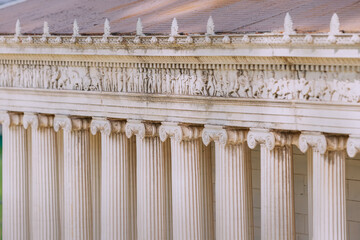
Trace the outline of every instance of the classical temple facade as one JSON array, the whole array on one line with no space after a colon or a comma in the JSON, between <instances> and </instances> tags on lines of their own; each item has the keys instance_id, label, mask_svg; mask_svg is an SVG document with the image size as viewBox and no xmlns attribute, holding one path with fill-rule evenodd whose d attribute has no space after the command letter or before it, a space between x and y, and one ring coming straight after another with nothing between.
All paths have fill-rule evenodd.
<instances>
[{"instance_id":1,"label":"classical temple facade","mask_svg":"<svg viewBox=\"0 0 360 240\"><path fill-rule=\"evenodd\" d=\"M105 22L104 35L81 35L75 21L72 35L51 35L45 22L43 35L23 35L18 21L15 35L0 35L0 119L3 129L3 240L10 240L269 240L359 240L360 184L360 165L355 156L360 150L360 38L357 33L341 33L336 13L330 22L330 32L325 34L301 34L294 31L290 15L285 16L284 32L268 34L215 34L213 20L209 18L206 34L180 36L176 19L172 23L170 35L145 35L139 19L135 35L112 35L109 22Z\"/></svg>"}]
</instances>

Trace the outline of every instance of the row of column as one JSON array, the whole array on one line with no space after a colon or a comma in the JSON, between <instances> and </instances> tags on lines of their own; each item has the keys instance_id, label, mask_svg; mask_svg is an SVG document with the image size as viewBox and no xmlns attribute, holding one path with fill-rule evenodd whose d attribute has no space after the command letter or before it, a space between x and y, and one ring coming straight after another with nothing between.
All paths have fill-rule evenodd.
<instances>
[{"instance_id":1,"label":"row of column","mask_svg":"<svg viewBox=\"0 0 360 240\"><path fill-rule=\"evenodd\" d=\"M211 125L203 127L173 123L153 123L149 122L109 120L104 118L85 118L36 114L1 113L0 121L3 125L4 148L3 165L3 240L77 239L172 240L253 240L253 223L250 148L261 147L261 240L295 240L295 227L292 144L296 144L303 153L309 150L309 226L311 240L346 240L345 151L352 157L360 150L360 140L356 137L331 136L318 133L303 132L300 136L291 133L258 129L242 130ZM213 209L213 196L211 156L209 145L211 141L215 141L215 213ZM31 128L31 147L27 140L27 128Z\"/></svg>"}]
</instances>

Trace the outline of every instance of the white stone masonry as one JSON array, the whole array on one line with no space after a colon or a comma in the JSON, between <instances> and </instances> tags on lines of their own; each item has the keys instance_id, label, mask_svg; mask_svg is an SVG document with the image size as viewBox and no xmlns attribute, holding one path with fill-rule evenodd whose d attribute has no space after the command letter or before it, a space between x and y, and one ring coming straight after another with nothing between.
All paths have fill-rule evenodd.
<instances>
[{"instance_id":1,"label":"white stone masonry","mask_svg":"<svg viewBox=\"0 0 360 240\"><path fill-rule=\"evenodd\" d=\"M88 119L76 118L72 118L65 116L55 116L54 123L55 132L61 128L63 129L64 139L64 235L63 239L70 240L88 240L93 238L93 226L91 186L90 155L90 140L89 131L90 123Z\"/></svg>"},{"instance_id":2,"label":"white stone masonry","mask_svg":"<svg viewBox=\"0 0 360 240\"><path fill-rule=\"evenodd\" d=\"M28 172L27 138L26 130L22 126L23 115L15 113L1 113L0 118L3 128L3 183L4 181L3 196L3 239L20 240L29 240L29 223Z\"/></svg>"},{"instance_id":3,"label":"white stone masonry","mask_svg":"<svg viewBox=\"0 0 360 240\"><path fill-rule=\"evenodd\" d=\"M61 235L60 230L59 186L58 169L59 162L57 156L57 138L53 127L54 117L47 115L27 114L25 113L23 120L24 129L31 127L31 132L32 150L31 165L29 168L31 172L30 189L30 206L31 210L30 223L30 229L31 239L46 240L60 240Z\"/></svg>"},{"instance_id":4,"label":"white stone masonry","mask_svg":"<svg viewBox=\"0 0 360 240\"><path fill-rule=\"evenodd\" d=\"M220 126L214 126L206 125L203 131L202 136L204 144L208 145L211 141L215 141L215 184L216 198L215 202L216 218L216 239L229 240L249 240L253 239L253 223L251 171L250 150L245 142L246 140L246 131L236 130L231 129L227 130Z\"/></svg>"},{"instance_id":5,"label":"white stone masonry","mask_svg":"<svg viewBox=\"0 0 360 240\"><path fill-rule=\"evenodd\" d=\"M312 222L312 229L310 238L314 240L347 240L346 221L345 168L345 156L346 138L341 136L325 136L319 133L307 133L305 132L300 135L299 142L299 147L302 152L306 152L309 146L312 147L313 156L312 163Z\"/></svg>"},{"instance_id":6,"label":"white stone masonry","mask_svg":"<svg viewBox=\"0 0 360 240\"><path fill-rule=\"evenodd\" d=\"M292 135L284 133L271 132L267 130L259 129L251 129L247 137L249 147L252 149L259 143L261 146L261 239L264 240L295 240L295 220L293 170L292 147Z\"/></svg>"},{"instance_id":7,"label":"white stone masonry","mask_svg":"<svg viewBox=\"0 0 360 240\"><path fill-rule=\"evenodd\" d=\"M172 239L171 193L171 165L170 146L169 141L161 142L158 133L159 124L147 123L143 123L139 121L128 121L126 128L126 135L129 138L136 134L137 162L137 214L138 240L156 240L161 239L168 240Z\"/></svg>"},{"instance_id":8,"label":"white stone masonry","mask_svg":"<svg viewBox=\"0 0 360 240\"><path fill-rule=\"evenodd\" d=\"M206 148L202 143L201 138L201 128L190 126L182 126L175 123L164 123L160 126L159 133L161 141L165 141L169 136L171 139L172 193L173 219L173 240L181 240L185 239L194 240L210 240L214 239L213 203L212 176L210 154L210 148Z\"/></svg>"},{"instance_id":9,"label":"white stone masonry","mask_svg":"<svg viewBox=\"0 0 360 240\"><path fill-rule=\"evenodd\" d=\"M126 240L137 240L136 209L136 146L133 139L127 139L125 135L125 121L110 121L103 118L98 119L94 118L91 123L91 132L94 136L99 130L101 133L101 240L113 239Z\"/></svg>"}]
</instances>

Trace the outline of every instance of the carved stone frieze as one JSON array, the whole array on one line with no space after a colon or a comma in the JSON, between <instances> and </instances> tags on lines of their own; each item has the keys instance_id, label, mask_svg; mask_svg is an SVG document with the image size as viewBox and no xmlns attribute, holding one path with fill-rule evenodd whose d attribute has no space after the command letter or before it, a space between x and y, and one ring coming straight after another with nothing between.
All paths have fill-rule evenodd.
<instances>
[{"instance_id":1,"label":"carved stone frieze","mask_svg":"<svg viewBox=\"0 0 360 240\"><path fill-rule=\"evenodd\" d=\"M360 103L360 74L356 71L342 71L337 68L312 69L310 67L306 70L289 70L289 67L284 65L254 66L259 69L252 69L230 65L211 65L192 67L186 66L181 64L173 68L169 65L162 66L154 64L150 67L146 67L141 64L124 64L127 66L118 66L111 64L107 67L92 66L82 67L50 65L16 64L8 64L2 63L0 67L0 87L38 88L43 89L70 90L132 93L203 96L237 98L264 99L295 100L344 102Z\"/></svg>"}]
</instances>

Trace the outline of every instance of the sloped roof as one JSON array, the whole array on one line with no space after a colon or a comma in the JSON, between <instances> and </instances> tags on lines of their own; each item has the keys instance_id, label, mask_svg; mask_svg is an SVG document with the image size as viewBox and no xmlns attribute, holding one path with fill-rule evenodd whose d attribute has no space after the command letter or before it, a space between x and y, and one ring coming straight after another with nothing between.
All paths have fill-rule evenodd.
<instances>
[{"instance_id":1,"label":"sloped roof","mask_svg":"<svg viewBox=\"0 0 360 240\"><path fill-rule=\"evenodd\" d=\"M47 0L29 0L0 10L0 33L7 34L14 34L16 19L20 19L22 27L22 33L41 33L44 20L49 23L51 33L72 34L72 23L76 17L80 28L80 34L102 34L105 17L109 19L112 33L135 33L137 18L141 17L145 33L152 34L169 34L172 18L176 17L179 25L179 32L188 33L204 33L206 29L206 22L211 14L215 23L215 31L229 33L282 31L284 18L287 11L291 14L294 24L294 28L299 32L328 32L330 20L333 13L337 12L341 24L340 29L346 32L360 32L360 1L350 0L240 0L201 0L197 1L183 0Z\"/></svg>"}]
</instances>

